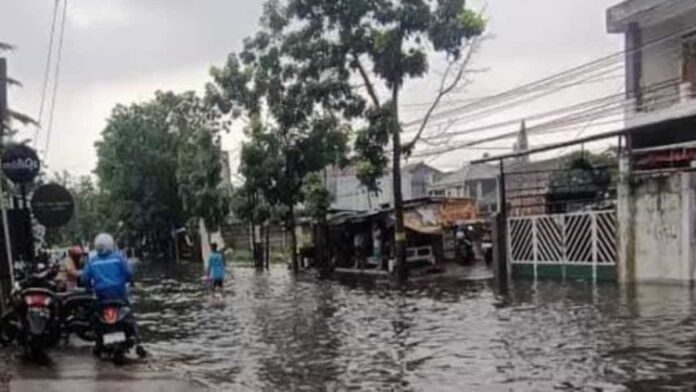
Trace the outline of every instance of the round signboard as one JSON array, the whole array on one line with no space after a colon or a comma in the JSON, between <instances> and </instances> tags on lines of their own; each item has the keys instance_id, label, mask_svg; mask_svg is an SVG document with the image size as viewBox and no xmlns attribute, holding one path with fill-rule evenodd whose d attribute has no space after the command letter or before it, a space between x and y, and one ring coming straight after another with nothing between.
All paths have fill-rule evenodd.
<instances>
[{"instance_id":1,"label":"round signboard","mask_svg":"<svg viewBox=\"0 0 696 392\"><path fill-rule=\"evenodd\" d=\"M20 184L31 182L38 174L40 169L40 161L35 151L31 148L25 145L17 144L8 147L2 157L2 170L9 179L15 183Z\"/></svg>"},{"instance_id":2,"label":"round signboard","mask_svg":"<svg viewBox=\"0 0 696 392\"><path fill-rule=\"evenodd\" d=\"M49 184L38 187L32 196L31 205L32 212L39 223L47 227L59 227L68 223L72 216L74 211L74 201L72 196L69 191L59 184Z\"/></svg>"}]
</instances>

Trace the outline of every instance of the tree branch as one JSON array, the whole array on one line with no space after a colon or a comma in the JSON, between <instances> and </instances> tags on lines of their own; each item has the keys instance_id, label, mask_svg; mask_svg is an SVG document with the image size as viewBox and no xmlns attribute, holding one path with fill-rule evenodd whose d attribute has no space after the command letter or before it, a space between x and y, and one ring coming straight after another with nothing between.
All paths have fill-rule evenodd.
<instances>
[{"instance_id":1,"label":"tree branch","mask_svg":"<svg viewBox=\"0 0 696 392\"><path fill-rule=\"evenodd\" d=\"M478 48L480 38L476 37L471 40L468 50L464 58L459 63L457 73L450 83L446 83L452 69L457 62L456 60L450 61L444 74L441 81L439 90L435 99L427 111L419 127L418 131L411 141L403 145L404 151L410 151L415 145L421 137L426 128L431 117L443 98L457 88L464 77L468 66L474 54Z\"/></svg>"},{"instance_id":2,"label":"tree branch","mask_svg":"<svg viewBox=\"0 0 696 392\"><path fill-rule=\"evenodd\" d=\"M371 99L375 107L380 107L381 105L372 81L371 81L367 72L361 62L359 58L356 54L353 54L354 61L363 80L366 88Z\"/></svg>"}]
</instances>

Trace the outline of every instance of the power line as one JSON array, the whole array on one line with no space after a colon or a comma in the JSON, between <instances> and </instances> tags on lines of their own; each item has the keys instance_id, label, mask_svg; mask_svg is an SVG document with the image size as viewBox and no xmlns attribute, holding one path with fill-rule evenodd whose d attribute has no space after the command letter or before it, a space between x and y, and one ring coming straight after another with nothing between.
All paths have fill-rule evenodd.
<instances>
[{"instance_id":1,"label":"power line","mask_svg":"<svg viewBox=\"0 0 696 392\"><path fill-rule=\"evenodd\" d=\"M36 147L38 136L42 122L43 113L44 109L48 86L50 72L50 68L53 50L56 23L58 11L59 0L55 0L53 10L51 26L50 30L48 48L44 73L44 79L43 81L41 97L39 109L37 117L37 126L34 135L33 143Z\"/></svg>"},{"instance_id":2,"label":"power line","mask_svg":"<svg viewBox=\"0 0 696 392\"><path fill-rule=\"evenodd\" d=\"M444 154L482 144L516 137L520 131L515 131L489 137L484 139L465 141L459 144L441 149L420 152L411 157L418 158ZM560 123L556 120L526 129L530 135L542 135L554 133L568 132L569 128L588 120L587 114L583 117L579 117L572 119ZM606 114L594 118L594 120L605 117L613 117L623 114L624 107L618 107L605 109ZM674 94L662 97L651 103L656 104L672 102L678 93ZM624 121L623 117L618 119L593 124L594 126L607 125L622 122Z\"/></svg>"},{"instance_id":3,"label":"power line","mask_svg":"<svg viewBox=\"0 0 696 392\"><path fill-rule=\"evenodd\" d=\"M461 107L438 113L434 117L452 114L483 107L484 108L488 105L499 105L507 99L514 98L519 95L528 94L537 91L542 88L549 88L561 81L571 80L588 73L598 71L617 62L622 62L623 55L642 50L659 44L674 37L694 29L690 27L653 40L640 46L612 54L592 61L534 82L526 84L499 94L494 95ZM422 118L405 124L402 126L407 127L420 124Z\"/></svg>"},{"instance_id":4,"label":"power line","mask_svg":"<svg viewBox=\"0 0 696 392\"><path fill-rule=\"evenodd\" d=\"M464 116L453 119L445 120L441 120L430 125L430 127L440 124L444 121L447 121L449 126L457 122L467 120L471 121L482 117L485 115L495 114L529 102L536 99L564 89L585 84L588 79L592 80L594 78L587 78L582 81L559 86L552 90L546 93L542 92L535 95L530 98L523 96L517 97L513 102L501 107L500 105L480 111L468 114ZM664 48L658 52L654 53L654 55L667 55L679 53L681 52L681 48ZM636 97L636 91L633 91L626 93ZM623 64L618 67L623 69Z\"/></svg>"},{"instance_id":5,"label":"power line","mask_svg":"<svg viewBox=\"0 0 696 392\"><path fill-rule=\"evenodd\" d=\"M468 103L478 101L492 97L492 95L490 96L471 98L455 99L447 100L443 100L441 104L443 106L451 106L455 104ZM624 78L624 74L618 74L596 79L590 80L585 83L576 84L568 85L571 86L577 86L598 83L610 80L614 80ZM425 107L429 107L433 103L423 102L418 102L412 103L401 104L400 107L406 109L415 109ZM453 96L456 94L450 94Z\"/></svg>"},{"instance_id":6,"label":"power line","mask_svg":"<svg viewBox=\"0 0 696 392\"><path fill-rule=\"evenodd\" d=\"M68 0L64 0L60 32L59 33L59 37L54 79L54 87L51 105L49 120L47 131L46 143L44 153L45 158L47 159L49 153L51 134L53 126L56 99L59 86L62 55L64 38L64 34L67 12Z\"/></svg>"},{"instance_id":7,"label":"power line","mask_svg":"<svg viewBox=\"0 0 696 392\"><path fill-rule=\"evenodd\" d=\"M445 138L470 134L518 124L523 120L540 120L549 117L565 114L570 112L570 114L558 119L563 119L575 115L589 111L605 108L609 105L617 105L615 104L629 105L633 104L633 100L626 100L623 93L617 93L565 107L514 119L464 130L449 132L424 138L430 141ZM678 79L675 78L660 82L644 87L643 90L656 91L678 85ZM574 112L582 109L585 111L574 113Z\"/></svg>"}]
</instances>

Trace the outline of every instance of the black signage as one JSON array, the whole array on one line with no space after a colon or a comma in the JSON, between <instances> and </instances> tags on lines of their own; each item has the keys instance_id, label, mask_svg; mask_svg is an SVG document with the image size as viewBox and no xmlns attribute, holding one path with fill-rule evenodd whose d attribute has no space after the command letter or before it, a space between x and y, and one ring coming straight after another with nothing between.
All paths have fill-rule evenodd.
<instances>
[{"instance_id":1,"label":"black signage","mask_svg":"<svg viewBox=\"0 0 696 392\"><path fill-rule=\"evenodd\" d=\"M40 186L34 193L31 202L31 208L34 216L40 224L50 228L59 227L67 224L72 217L74 210L74 201L72 196L69 191L59 184L48 184Z\"/></svg>"},{"instance_id":2,"label":"black signage","mask_svg":"<svg viewBox=\"0 0 696 392\"><path fill-rule=\"evenodd\" d=\"M38 175L40 168L40 161L35 151L31 148L22 144L10 145L2 156L2 170L9 179L15 183L22 184L30 182Z\"/></svg>"}]
</instances>

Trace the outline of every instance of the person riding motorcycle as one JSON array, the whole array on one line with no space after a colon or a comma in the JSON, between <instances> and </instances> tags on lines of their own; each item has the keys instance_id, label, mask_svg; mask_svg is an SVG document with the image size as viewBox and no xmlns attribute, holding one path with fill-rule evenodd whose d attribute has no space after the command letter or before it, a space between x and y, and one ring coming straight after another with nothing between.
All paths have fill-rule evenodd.
<instances>
[{"instance_id":1,"label":"person riding motorcycle","mask_svg":"<svg viewBox=\"0 0 696 392\"><path fill-rule=\"evenodd\" d=\"M133 283L133 273L126 259L119 253L115 251L115 245L113 237L106 233L101 233L95 238L94 245L96 253L90 259L82 274L81 280L86 288L92 288L99 300L122 300L128 303L127 283Z\"/></svg>"},{"instance_id":2,"label":"person riding motorcycle","mask_svg":"<svg viewBox=\"0 0 696 392\"><path fill-rule=\"evenodd\" d=\"M106 233L100 233L94 240L95 254L91 257L82 274L82 281L86 288L93 289L99 303L114 301L121 301L130 307L130 302L128 298L127 283L133 284L133 274L130 266L121 253L116 250L113 237ZM136 322L132 319L132 333L135 339L136 350L141 359L147 353L140 343L140 339ZM102 344L98 341L94 348L94 353L100 353Z\"/></svg>"},{"instance_id":3,"label":"person riding motorcycle","mask_svg":"<svg viewBox=\"0 0 696 392\"><path fill-rule=\"evenodd\" d=\"M65 290L68 292L74 291L78 287L78 282L82 274L82 262L84 253L82 247L77 245L70 248L67 253L67 257L61 262L60 269L57 280L65 285Z\"/></svg>"}]
</instances>

